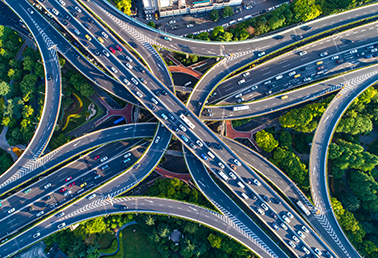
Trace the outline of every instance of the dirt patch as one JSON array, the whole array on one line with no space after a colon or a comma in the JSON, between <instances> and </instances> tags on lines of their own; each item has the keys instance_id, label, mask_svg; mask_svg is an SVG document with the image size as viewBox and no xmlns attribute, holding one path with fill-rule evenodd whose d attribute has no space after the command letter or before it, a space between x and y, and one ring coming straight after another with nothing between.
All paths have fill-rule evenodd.
<instances>
[{"instance_id":1,"label":"dirt patch","mask_svg":"<svg viewBox=\"0 0 378 258\"><path fill-rule=\"evenodd\" d=\"M193 22L197 24L201 24L210 22L212 21L204 18L187 17L183 17L183 20L188 22L192 22L193 24Z\"/></svg>"},{"instance_id":2,"label":"dirt patch","mask_svg":"<svg viewBox=\"0 0 378 258\"><path fill-rule=\"evenodd\" d=\"M248 26L246 29L249 35L251 35L255 33L255 29L251 26Z\"/></svg>"}]
</instances>

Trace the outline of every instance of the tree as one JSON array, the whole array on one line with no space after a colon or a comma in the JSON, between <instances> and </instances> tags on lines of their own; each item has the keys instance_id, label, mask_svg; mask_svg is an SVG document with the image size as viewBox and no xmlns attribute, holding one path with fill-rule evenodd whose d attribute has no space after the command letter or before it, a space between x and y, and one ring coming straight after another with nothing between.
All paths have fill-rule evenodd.
<instances>
[{"instance_id":1,"label":"tree","mask_svg":"<svg viewBox=\"0 0 378 258\"><path fill-rule=\"evenodd\" d=\"M45 77L45 73L43 64L39 63L36 63L35 66L35 73L38 77L43 78Z\"/></svg>"},{"instance_id":2,"label":"tree","mask_svg":"<svg viewBox=\"0 0 378 258\"><path fill-rule=\"evenodd\" d=\"M225 32L223 27L221 26L215 26L212 32L211 33L211 37L214 39L221 35Z\"/></svg>"},{"instance_id":3,"label":"tree","mask_svg":"<svg viewBox=\"0 0 378 258\"><path fill-rule=\"evenodd\" d=\"M80 94L85 97L89 97L91 96L95 93L93 87L88 83L84 83L80 85Z\"/></svg>"},{"instance_id":4,"label":"tree","mask_svg":"<svg viewBox=\"0 0 378 258\"><path fill-rule=\"evenodd\" d=\"M34 112L34 110L31 106L27 105L26 104L23 108L22 115L22 117L26 119L32 116Z\"/></svg>"},{"instance_id":5,"label":"tree","mask_svg":"<svg viewBox=\"0 0 378 258\"><path fill-rule=\"evenodd\" d=\"M3 115L12 118L17 119L21 118L21 115L24 104L24 102L20 97L16 97L12 99L8 99L6 103L4 104Z\"/></svg>"},{"instance_id":6,"label":"tree","mask_svg":"<svg viewBox=\"0 0 378 258\"><path fill-rule=\"evenodd\" d=\"M215 22L219 19L219 14L218 10L214 9L213 9L210 14L210 19Z\"/></svg>"},{"instance_id":7,"label":"tree","mask_svg":"<svg viewBox=\"0 0 378 258\"><path fill-rule=\"evenodd\" d=\"M20 83L20 89L23 94L23 97L25 101L28 101L31 97L35 97L33 95L36 91L36 86L35 88L38 78L38 76L34 74L26 74ZM27 99L24 98L26 97Z\"/></svg>"},{"instance_id":8,"label":"tree","mask_svg":"<svg viewBox=\"0 0 378 258\"><path fill-rule=\"evenodd\" d=\"M8 76L10 80L16 80L16 81L20 80L22 76L22 72L21 70L16 68L14 69L15 68L10 68L8 71L7 77Z\"/></svg>"},{"instance_id":9,"label":"tree","mask_svg":"<svg viewBox=\"0 0 378 258\"><path fill-rule=\"evenodd\" d=\"M189 234L194 234L198 231L199 227L198 229L198 224L190 222L186 222L186 224L184 226L184 231L188 233Z\"/></svg>"},{"instance_id":10,"label":"tree","mask_svg":"<svg viewBox=\"0 0 378 258\"><path fill-rule=\"evenodd\" d=\"M223 10L223 18L226 18L233 15L233 10L230 6L226 6Z\"/></svg>"},{"instance_id":11,"label":"tree","mask_svg":"<svg viewBox=\"0 0 378 258\"><path fill-rule=\"evenodd\" d=\"M271 133L266 132L265 130L261 130L256 133L256 141L259 146L265 151L270 152L274 150L279 144L279 143L274 137Z\"/></svg>"},{"instance_id":12,"label":"tree","mask_svg":"<svg viewBox=\"0 0 378 258\"><path fill-rule=\"evenodd\" d=\"M59 63L61 68L63 68L66 62L66 60L64 58L60 57L59 58Z\"/></svg>"},{"instance_id":13,"label":"tree","mask_svg":"<svg viewBox=\"0 0 378 258\"><path fill-rule=\"evenodd\" d=\"M221 249L222 245L221 246L222 240L223 239L219 236L214 234L210 234L207 238L210 243L212 248Z\"/></svg>"},{"instance_id":14,"label":"tree","mask_svg":"<svg viewBox=\"0 0 378 258\"><path fill-rule=\"evenodd\" d=\"M233 34L229 32L225 32L222 37L221 35L220 37L222 40L227 42L232 40L233 36Z\"/></svg>"},{"instance_id":15,"label":"tree","mask_svg":"<svg viewBox=\"0 0 378 258\"><path fill-rule=\"evenodd\" d=\"M153 28L155 28L155 23L152 21L150 21L146 24L149 26Z\"/></svg>"},{"instance_id":16,"label":"tree","mask_svg":"<svg viewBox=\"0 0 378 258\"><path fill-rule=\"evenodd\" d=\"M60 133L58 137L53 137L51 140L49 145L52 150L56 149L65 144L69 142L71 138L70 136L66 136L62 133L61 135Z\"/></svg>"},{"instance_id":17,"label":"tree","mask_svg":"<svg viewBox=\"0 0 378 258\"><path fill-rule=\"evenodd\" d=\"M33 71L34 68L36 63L35 61L36 60L29 56L26 56L23 60L23 64L24 68L22 69L29 71L29 72Z\"/></svg>"},{"instance_id":18,"label":"tree","mask_svg":"<svg viewBox=\"0 0 378 258\"><path fill-rule=\"evenodd\" d=\"M3 81L0 84L0 96L9 97L7 96L11 93L11 89L9 85L9 84Z\"/></svg>"},{"instance_id":19,"label":"tree","mask_svg":"<svg viewBox=\"0 0 378 258\"><path fill-rule=\"evenodd\" d=\"M291 147L292 143L292 138L291 134L287 131L281 131L280 136L279 134L279 138L280 146L283 147L284 147L288 149Z\"/></svg>"},{"instance_id":20,"label":"tree","mask_svg":"<svg viewBox=\"0 0 378 258\"><path fill-rule=\"evenodd\" d=\"M166 223L163 223L159 224L159 233L160 237L164 238L168 237L171 233L171 230L169 229L169 225L165 224Z\"/></svg>"},{"instance_id":21,"label":"tree","mask_svg":"<svg viewBox=\"0 0 378 258\"><path fill-rule=\"evenodd\" d=\"M313 19L319 16L320 12L317 8L315 2L315 0L297 0L291 5L294 5L293 11L294 11L296 21L301 21L305 22Z\"/></svg>"},{"instance_id":22,"label":"tree","mask_svg":"<svg viewBox=\"0 0 378 258\"><path fill-rule=\"evenodd\" d=\"M106 229L106 225L103 217L98 217L86 222L85 225L86 232L89 234L99 233L104 231Z\"/></svg>"},{"instance_id":23,"label":"tree","mask_svg":"<svg viewBox=\"0 0 378 258\"><path fill-rule=\"evenodd\" d=\"M131 14L131 0L113 0L116 4L116 8L120 10L125 13L125 14L130 16Z\"/></svg>"},{"instance_id":24,"label":"tree","mask_svg":"<svg viewBox=\"0 0 378 258\"><path fill-rule=\"evenodd\" d=\"M148 215L145 221L146 225L151 226L155 224L155 219L150 215Z\"/></svg>"},{"instance_id":25,"label":"tree","mask_svg":"<svg viewBox=\"0 0 378 258\"><path fill-rule=\"evenodd\" d=\"M5 171L9 169L9 167L13 164L13 160L12 159L8 153L4 153L4 154L0 156L0 161L1 159L0 166L0 174L4 173Z\"/></svg>"}]
</instances>

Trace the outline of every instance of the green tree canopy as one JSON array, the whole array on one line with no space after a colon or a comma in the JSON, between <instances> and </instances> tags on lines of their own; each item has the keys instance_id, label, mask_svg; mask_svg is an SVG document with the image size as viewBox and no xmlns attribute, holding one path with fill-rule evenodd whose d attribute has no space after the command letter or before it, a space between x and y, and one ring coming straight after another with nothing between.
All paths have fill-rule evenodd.
<instances>
[{"instance_id":1,"label":"green tree canopy","mask_svg":"<svg viewBox=\"0 0 378 258\"><path fill-rule=\"evenodd\" d=\"M215 22L216 21L219 19L219 14L218 10L214 9L210 12L210 19Z\"/></svg>"},{"instance_id":2,"label":"green tree canopy","mask_svg":"<svg viewBox=\"0 0 378 258\"><path fill-rule=\"evenodd\" d=\"M223 18L226 18L233 15L233 10L230 6L226 6L223 10Z\"/></svg>"},{"instance_id":3,"label":"green tree canopy","mask_svg":"<svg viewBox=\"0 0 378 258\"><path fill-rule=\"evenodd\" d=\"M270 152L274 150L279 144L279 143L274 137L271 133L266 132L265 130L261 130L256 133L256 141L259 146L265 151Z\"/></svg>"}]
</instances>

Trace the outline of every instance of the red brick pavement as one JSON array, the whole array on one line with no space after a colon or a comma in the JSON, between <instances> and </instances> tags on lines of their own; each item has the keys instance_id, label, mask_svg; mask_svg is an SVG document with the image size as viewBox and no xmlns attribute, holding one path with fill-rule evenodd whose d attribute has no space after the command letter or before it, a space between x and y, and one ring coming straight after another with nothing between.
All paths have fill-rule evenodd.
<instances>
[{"instance_id":1,"label":"red brick pavement","mask_svg":"<svg viewBox=\"0 0 378 258\"><path fill-rule=\"evenodd\" d=\"M95 122L95 126L98 126L109 118L113 116L121 116L125 118L127 124L128 123L132 123L132 106L129 102L123 109L114 109L109 106L100 96L98 99L105 107L107 111L106 115L105 115L100 119Z\"/></svg>"},{"instance_id":2,"label":"red brick pavement","mask_svg":"<svg viewBox=\"0 0 378 258\"><path fill-rule=\"evenodd\" d=\"M185 181L187 183L191 178L192 177L188 174L175 173L167 170L159 166L158 165L155 169L156 172L160 174L164 177L171 178L176 178L180 180Z\"/></svg>"},{"instance_id":3,"label":"red brick pavement","mask_svg":"<svg viewBox=\"0 0 378 258\"><path fill-rule=\"evenodd\" d=\"M262 150L257 144L253 138L253 134L265 128L265 125L262 125L248 132L244 132L238 131L233 128L232 123L231 121L225 121L226 125L226 137L228 137L232 139L241 138L248 139L260 153Z\"/></svg>"}]
</instances>

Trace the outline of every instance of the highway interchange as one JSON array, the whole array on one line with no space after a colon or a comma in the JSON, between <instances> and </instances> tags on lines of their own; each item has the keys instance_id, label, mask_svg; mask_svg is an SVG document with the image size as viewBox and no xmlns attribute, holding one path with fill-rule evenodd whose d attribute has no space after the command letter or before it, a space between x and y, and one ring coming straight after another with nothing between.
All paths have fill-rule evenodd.
<instances>
[{"instance_id":1,"label":"highway interchange","mask_svg":"<svg viewBox=\"0 0 378 258\"><path fill-rule=\"evenodd\" d=\"M322 160L311 159L311 164L318 164L322 173L311 174L312 195L316 197L315 206L321 211L321 215L312 214L304 220L305 215L299 213L280 195L284 192L287 197L299 199L312 208L298 188L280 171L256 153L211 131L198 117L208 97L220 80L234 70L257 59L256 54L262 50L270 52L292 43L291 34L307 37L336 26L372 16L377 5L373 5L312 21L313 29L307 32L295 27L279 34L287 36L281 41L276 41L270 36L251 41L235 43L203 43L172 36L172 42L163 40L164 34L155 31L123 15L104 1L81 2L91 10L92 15L78 2L70 0L63 6L53 0L39 3L70 35L79 45L74 47L34 8L27 1L5 1L23 20L35 38L45 62L56 66L45 65L45 73L53 75L53 80L46 84L46 104L48 93L53 105L45 105L44 113L35 135L24 155L0 179L1 193L5 193L19 184L21 178L25 181L86 150L114 140L130 139L121 143L111 143L95 150L2 201L2 238L18 230L20 226L38 220L36 215L43 211L42 217L63 209L65 215L47 217L27 231L0 245L0 254L8 255L37 240L33 237L37 231L43 237L58 230L57 226L64 222L66 226L91 217L119 211L123 206L107 204L128 201L127 212L158 212L185 217L213 227L228 234L248 247L261 257L306 257L305 249L316 256L315 248L321 251L323 256L330 252L335 257L358 257L359 255L343 234L334 216L329 203L325 167L326 147L333 132L323 129L323 133L328 133L327 138L318 133ZM60 69L57 61L56 50L88 78L113 94L149 110L159 120L157 124L138 124L115 127L83 136L52 153L39 158L50 139L60 109ZM142 200L132 204L137 198L128 200L112 199L118 194L135 186L153 170L164 154L173 133L183 143L186 162L193 179L199 188L224 216L220 224L212 218L194 216L175 210L180 206L197 213L199 208L184 203L169 205L167 200ZM348 61L348 51L373 45L376 31L374 23L355 29L304 47L308 53L300 59L297 54L301 49L278 58L279 62L270 61L251 70L247 81L241 85L250 87L265 80L273 80L280 74L285 74L282 82L288 83L287 74L305 61L311 63L323 61L326 69L330 70L336 59L329 61L332 56L339 55ZM227 56L199 80L186 106L174 95L173 83L163 61L150 44L194 54ZM255 116L260 112L268 113L309 100L330 89L345 91L351 93L336 99L346 108L356 93L348 81L354 81L362 89L371 84L375 74L373 66L312 86L285 93L289 97L281 100L280 95L265 99L265 110L259 110L253 106L261 106L261 101L251 102L249 112L244 111L239 118ZM242 78L242 74L219 85L219 98L232 93L238 94L238 86L225 93L227 85L236 85ZM236 118L225 112L231 108L208 106L214 110L214 116L201 116L202 119L231 119ZM78 52L76 48L87 51L106 70L105 74ZM276 240L280 239L283 250L254 222L256 218L264 223ZM138 47L134 49L143 59L148 68L132 55L122 41L129 43L134 42ZM242 209L219 187L220 183L246 206ZM251 167L263 174L283 192L278 194ZM220 178L218 171L224 171L228 176L227 180L216 183L210 175L210 171ZM96 15L118 34L118 39L96 19ZM343 112L339 111L329 121L335 125ZM275 230L272 223L286 225L287 229ZM294 235L300 243L293 248L289 245ZM288 211L293 215L290 223L283 221ZM114 56L108 49L119 45L123 51L116 50ZM318 70L314 67L305 71L308 76ZM39 163L35 167L24 170L30 162ZM242 198L243 193L249 196L255 195L257 200ZM257 210L265 207L268 211L262 216ZM190 120L191 124L185 124L180 114ZM152 141L137 141L136 138L152 138ZM249 184L252 179L257 179L261 185ZM337 236L336 240L327 229L333 229ZM281 203L266 202L263 196ZM351 45L342 41L346 39L356 41ZM325 58L320 58L319 53L329 52ZM93 193L97 195L91 200L85 198ZM302 231L306 236L303 240L297 231ZM161 208L153 206L155 202L161 202ZM210 149L204 141L213 143ZM236 179L229 177L232 170ZM303 225L310 232L304 233ZM90 25L90 30L85 27L85 23ZM103 160L105 151L108 158ZM255 71L260 77L252 75Z\"/></svg>"}]
</instances>

